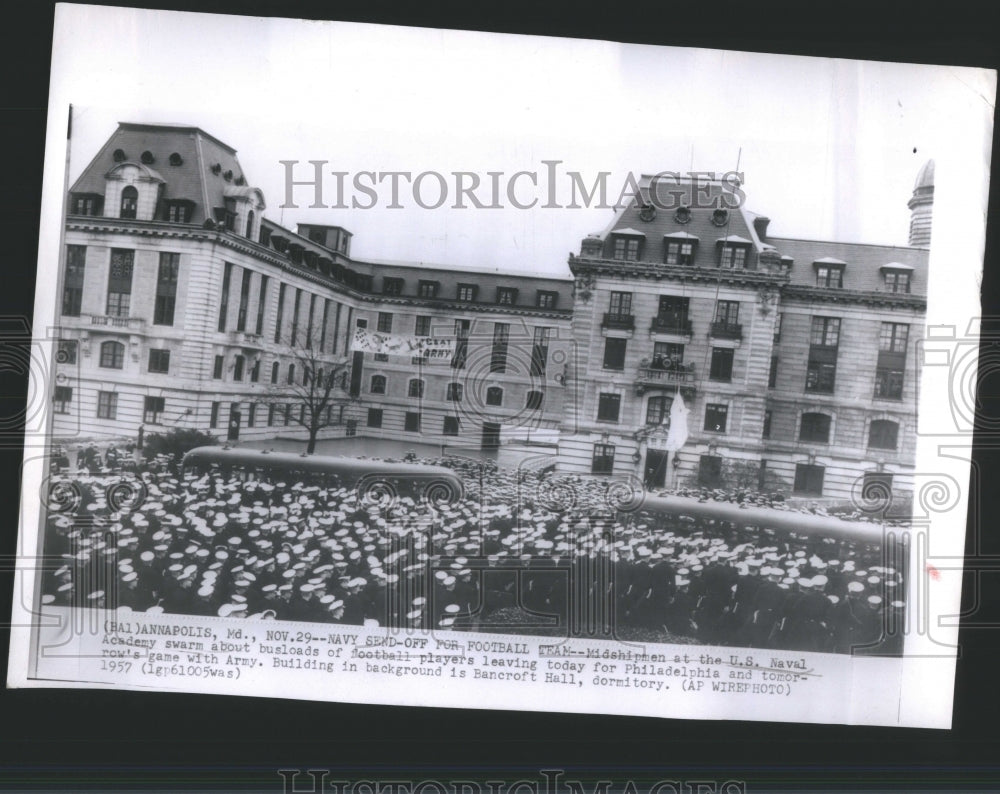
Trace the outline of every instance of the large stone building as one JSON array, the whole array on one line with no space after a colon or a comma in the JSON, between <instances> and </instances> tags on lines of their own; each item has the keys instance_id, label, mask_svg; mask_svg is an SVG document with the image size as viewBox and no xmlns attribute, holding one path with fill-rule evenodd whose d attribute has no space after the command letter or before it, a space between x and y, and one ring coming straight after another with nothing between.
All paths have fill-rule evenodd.
<instances>
[{"instance_id":1,"label":"large stone building","mask_svg":"<svg viewBox=\"0 0 1000 794\"><path fill-rule=\"evenodd\" d=\"M293 232L265 218L265 196L248 182L232 148L196 127L122 123L70 189L61 285L59 380L54 390L56 438L123 437L175 427L201 428L233 441L307 437L295 418L310 407L300 394L312 375L336 372L334 397L321 438L354 435L480 448L527 442L547 446L563 470L639 478L652 485L739 479L812 495L846 497L863 474L906 491L914 459L916 349L924 315L933 169L925 166L914 192L910 247L882 247L768 237L768 219L745 210L738 185L680 183L649 196L650 180L642 182L642 201L620 210L605 233L587 238L569 264L573 279L409 263L365 261L351 255L351 234L340 226L300 225ZM358 327L391 334L456 338L455 355L437 360L352 351L352 339ZM672 400L680 392L688 409L689 440L675 456L664 449Z\"/></svg>"},{"instance_id":2,"label":"large stone building","mask_svg":"<svg viewBox=\"0 0 1000 794\"><path fill-rule=\"evenodd\" d=\"M900 491L911 491L915 452L917 363L916 348L925 315L932 165L918 177L910 247L891 247L769 237L769 219L746 210L739 185L682 182L658 183L645 176L640 184L640 200L620 210L605 232L586 238L569 265L577 281L572 334L579 341L577 403L560 440L560 465L564 470L634 476L653 486L701 482L778 489L810 496L856 497L876 483ZM667 430L675 394L686 402L688 435L685 445L674 454Z\"/></svg>"}]
</instances>

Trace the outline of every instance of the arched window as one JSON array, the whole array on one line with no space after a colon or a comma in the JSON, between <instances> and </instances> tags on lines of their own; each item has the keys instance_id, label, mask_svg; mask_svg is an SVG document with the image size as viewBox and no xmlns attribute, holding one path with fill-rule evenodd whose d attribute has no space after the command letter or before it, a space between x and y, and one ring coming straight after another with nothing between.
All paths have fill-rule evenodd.
<instances>
[{"instance_id":1,"label":"arched window","mask_svg":"<svg viewBox=\"0 0 1000 794\"><path fill-rule=\"evenodd\" d=\"M129 219L135 219L137 215L138 192L136 188L130 185L125 187L122 191L121 195L120 218Z\"/></svg>"},{"instance_id":2,"label":"arched window","mask_svg":"<svg viewBox=\"0 0 1000 794\"><path fill-rule=\"evenodd\" d=\"M248 213L246 226L245 237L252 239L254 222L255 217L254 213L251 209Z\"/></svg>"},{"instance_id":3,"label":"arched window","mask_svg":"<svg viewBox=\"0 0 1000 794\"><path fill-rule=\"evenodd\" d=\"M278 361L274 361L272 365L271 376L271 383L275 385L278 381L279 375L279 367L280 365Z\"/></svg>"},{"instance_id":4,"label":"arched window","mask_svg":"<svg viewBox=\"0 0 1000 794\"><path fill-rule=\"evenodd\" d=\"M295 368L295 363L290 363L288 369L287 383L290 385L294 384Z\"/></svg>"},{"instance_id":5,"label":"arched window","mask_svg":"<svg viewBox=\"0 0 1000 794\"><path fill-rule=\"evenodd\" d=\"M525 406L526 409L533 410L537 410L541 408L543 403L544 395L542 391L535 390L527 391Z\"/></svg>"},{"instance_id":6,"label":"arched window","mask_svg":"<svg viewBox=\"0 0 1000 794\"><path fill-rule=\"evenodd\" d=\"M124 361L124 353L125 349L124 344L116 341L106 341L101 344L100 353L100 367L107 368L122 369Z\"/></svg>"},{"instance_id":7,"label":"arched window","mask_svg":"<svg viewBox=\"0 0 1000 794\"><path fill-rule=\"evenodd\" d=\"M869 432L868 447L874 449L897 450L899 424L893 420L879 419L871 421Z\"/></svg>"},{"instance_id":8,"label":"arched window","mask_svg":"<svg viewBox=\"0 0 1000 794\"><path fill-rule=\"evenodd\" d=\"M488 388L486 392L486 404L492 406L502 406L503 390L501 387L494 386Z\"/></svg>"},{"instance_id":9,"label":"arched window","mask_svg":"<svg viewBox=\"0 0 1000 794\"><path fill-rule=\"evenodd\" d=\"M803 413L801 421L799 440L823 443L829 443L831 422L831 418L828 415L820 413Z\"/></svg>"},{"instance_id":10,"label":"arched window","mask_svg":"<svg viewBox=\"0 0 1000 794\"><path fill-rule=\"evenodd\" d=\"M424 394L424 381L420 379L410 379L408 386L408 396L411 398L422 398Z\"/></svg>"},{"instance_id":11,"label":"arched window","mask_svg":"<svg viewBox=\"0 0 1000 794\"><path fill-rule=\"evenodd\" d=\"M386 394L386 377L383 375L374 375L371 377L370 388L370 392L374 394Z\"/></svg>"}]
</instances>

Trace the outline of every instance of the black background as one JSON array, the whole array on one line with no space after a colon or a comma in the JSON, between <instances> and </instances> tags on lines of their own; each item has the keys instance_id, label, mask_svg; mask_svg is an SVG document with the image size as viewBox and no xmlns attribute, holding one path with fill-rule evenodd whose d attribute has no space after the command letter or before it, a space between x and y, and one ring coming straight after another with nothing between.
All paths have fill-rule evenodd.
<instances>
[{"instance_id":1,"label":"black background","mask_svg":"<svg viewBox=\"0 0 1000 794\"><path fill-rule=\"evenodd\" d=\"M281 790L280 767L326 767L344 779L539 779L540 768L563 768L568 777L646 780L745 779L749 790L826 787L987 789L1000 786L997 716L1000 685L998 579L986 559L978 576L967 571L963 606L973 614L961 634L953 731L939 731L810 725L668 720L468 710L406 709L228 697L83 691L28 690L0 692L0 786L107 789L148 785ZM607 2L598 7L528 3L390 5L365 2L245 2L152 3L156 7L268 16L316 18L867 59L998 67L997 27L983 2L837 2L818 10L803 2ZM48 2L7 5L4 16L1 191L3 234L0 318L32 317L53 8ZM14 554L21 450L9 442L0 448L0 620L10 614L9 555ZM994 555L1000 573L1000 532L996 532L998 453L984 445L975 458L987 487L971 499L982 534L970 532L968 549L978 537L980 555ZM997 228L995 222L988 235L983 286L983 316L998 315ZM0 367L0 394L5 404L25 396L25 374ZM983 377L980 395L984 413L997 412L998 379ZM0 648L5 677L7 637Z\"/></svg>"}]
</instances>

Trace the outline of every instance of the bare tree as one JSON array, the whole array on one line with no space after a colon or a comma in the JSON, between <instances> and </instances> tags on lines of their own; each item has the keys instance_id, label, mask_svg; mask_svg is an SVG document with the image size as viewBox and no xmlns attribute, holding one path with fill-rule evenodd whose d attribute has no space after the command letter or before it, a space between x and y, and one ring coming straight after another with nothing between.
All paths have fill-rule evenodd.
<instances>
[{"instance_id":1,"label":"bare tree","mask_svg":"<svg viewBox=\"0 0 1000 794\"><path fill-rule=\"evenodd\" d=\"M286 413L286 423L301 426L308 432L307 453L314 453L319 432L342 421L342 407L351 401L346 389L350 366L347 358L323 350L318 341L324 339L318 328L292 330L291 336L279 359L278 382L270 386L266 395L261 401L269 407Z\"/></svg>"}]
</instances>

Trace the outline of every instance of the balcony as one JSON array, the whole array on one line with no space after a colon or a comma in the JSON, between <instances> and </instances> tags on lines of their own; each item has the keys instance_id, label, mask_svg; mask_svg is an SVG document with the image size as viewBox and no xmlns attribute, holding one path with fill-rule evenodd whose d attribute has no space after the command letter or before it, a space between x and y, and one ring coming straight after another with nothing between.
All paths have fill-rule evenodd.
<instances>
[{"instance_id":1,"label":"balcony","mask_svg":"<svg viewBox=\"0 0 1000 794\"><path fill-rule=\"evenodd\" d=\"M663 364L656 366L652 365L645 359L638 368L635 381L635 391L638 396L651 389L674 389L681 392L686 399L693 399L696 390L695 385L696 376L694 363L687 363Z\"/></svg>"},{"instance_id":2,"label":"balcony","mask_svg":"<svg viewBox=\"0 0 1000 794\"><path fill-rule=\"evenodd\" d=\"M230 341L234 344L249 347L260 347L263 343L263 336L260 334L238 331L234 331L229 334Z\"/></svg>"},{"instance_id":3,"label":"balcony","mask_svg":"<svg viewBox=\"0 0 1000 794\"><path fill-rule=\"evenodd\" d=\"M739 340L743 339L742 325L738 323L732 323L721 321L716 321L711 324L709 335L715 338Z\"/></svg>"},{"instance_id":4,"label":"balcony","mask_svg":"<svg viewBox=\"0 0 1000 794\"><path fill-rule=\"evenodd\" d=\"M692 332L692 322L684 316L672 315L658 315L653 318L650 327L650 333L660 333L690 336Z\"/></svg>"},{"instance_id":5,"label":"balcony","mask_svg":"<svg viewBox=\"0 0 1000 794\"><path fill-rule=\"evenodd\" d=\"M603 315L602 328L634 331L635 325L635 319L633 314L624 314L606 313Z\"/></svg>"},{"instance_id":6,"label":"balcony","mask_svg":"<svg viewBox=\"0 0 1000 794\"><path fill-rule=\"evenodd\" d=\"M125 331L141 330L145 327L146 321L142 318L122 316L104 315L90 315L90 325L118 329Z\"/></svg>"}]
</instances>

